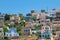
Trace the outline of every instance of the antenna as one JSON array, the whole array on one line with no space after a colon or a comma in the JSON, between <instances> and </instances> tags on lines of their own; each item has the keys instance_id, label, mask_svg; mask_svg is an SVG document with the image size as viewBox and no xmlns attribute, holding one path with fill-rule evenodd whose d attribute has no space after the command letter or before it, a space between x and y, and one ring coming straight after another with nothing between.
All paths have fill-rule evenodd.
<instances>
[{"instance_id":1,"label":"antenna","mask_svg":"<svg viewBox=\"0 0 60 40\"><path fill-rule=\"evenodd\" d=\"M48 11L48 5L47 7L47 13Z\"/></svg>"}]
</instances>

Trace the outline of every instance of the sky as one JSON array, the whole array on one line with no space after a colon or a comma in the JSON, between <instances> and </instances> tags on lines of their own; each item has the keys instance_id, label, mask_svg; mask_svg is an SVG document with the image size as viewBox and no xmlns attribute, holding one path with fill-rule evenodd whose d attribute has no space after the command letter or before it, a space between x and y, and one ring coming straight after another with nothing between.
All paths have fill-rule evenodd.
<instances>
[{"instance_id":1,"label":"sky","mask_svg":"<svg viewBox=\"0 0 60 40\"><path fill-rule=\"evenodd\" d=\"M60 0L0 0L0 12L3 13L16 14L23 13L21 14L25 15L31 11L32 10L36 10L36 12L40 12L41 9L50 10L54 8L60 9Z\"/></svg>"}]
</instances>

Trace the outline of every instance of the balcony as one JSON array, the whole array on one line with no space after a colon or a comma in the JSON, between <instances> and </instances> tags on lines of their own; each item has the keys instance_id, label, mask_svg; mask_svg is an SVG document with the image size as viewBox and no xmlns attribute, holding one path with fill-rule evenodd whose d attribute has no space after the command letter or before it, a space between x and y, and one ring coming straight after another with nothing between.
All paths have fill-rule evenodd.
<instances>
[{"instance_id":1,"label":"balcony","mask_svg":"<svg viewBox=\"0 0 60 40\"><path fill-rule=\"evenodd\" d=\"M53 26L60 26L60 24L53 24Z\"/></svg>"}]
</instances>

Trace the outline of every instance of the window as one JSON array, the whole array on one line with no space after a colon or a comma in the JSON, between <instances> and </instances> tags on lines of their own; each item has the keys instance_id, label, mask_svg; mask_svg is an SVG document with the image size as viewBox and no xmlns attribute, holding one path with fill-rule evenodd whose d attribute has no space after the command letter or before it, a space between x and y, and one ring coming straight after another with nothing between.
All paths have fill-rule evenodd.
<instances>
[{"instance_id":1,"label":"window","mask_svg":"<svg viewBox=\"0 0 60 40\"><path fill-rule=\"evenodd\" d=\"M17 36L17 34L14 34L14 36Z\"/></svg>"},{"instance_id":2,"label":"window","mask_svg":"<svg viewBox=\"0 0 60 40\"><path fill-rule=\"evenodd\" d=\"M46 27L44 28L47 30L50 28Z\"/></svg>"},{"instance_id":3,"label":"window","mask_svg":"<svg viewBox=\"0 0 60 40\"><path fill-rule=\"evenodd\" d=\"M44 22L44 20L40 21L43 22Z\"/></svg>"},{"instance_id":4,"label":"window","mask_svg":"<svg viewBox=\"0 0 60 40\"><path fill-rule=\"evenodd\" d=\"M60 38L60 33L59 36Z\"/></svg>"},{"instance_id":5,"label":"window","mask_svg":"<svg viewBox=\"0 0 60 40\"><path fill-rule=\"evenodd\" d=\"M24 30L24 32L29 32L31 30Z\"/></svg>"},{"instance_id":6,"label":"window","mask_svg":"<svg viewBox=\"0 0 60 40\"><path fill-rule=\"evenodd\" d=\"M11 37L11 34L10 35Z\"/></svg>"},{"instance_id":7,"label":"window","mask_svg":"<svg viewBox=\"0 0 60 40\"><path fill-rule=\"evenodd\" d=\"M8 36L8 34L5 35Z\"/></svg>"},{"instance_id":8,"label":"window","mask_svg":"<svg viewBox=\"0 0 60 40\"><path fill-rule=\"evenodd\" d=\"M24 32L27 32L27 30L24 30Z\"/></svg>"},{"instance_id":9,"label":"window","mask_svg":"<svg viewBox=\"0 0 60 40\"><path fill-rule=\"evenodd\" d=\"M50 17L56 17L56 13L52 12L50 13Z\"/></svg>"},{"instance_id":10,"label":"window","mask_svg":"<svg viewBox=\"0 0 60 40\"><path fill-rule=\"evenodd\" d=\"M46 37L44 35L41 36Z\"/></svg>"},{"instance_id":11,"label":"window","mask_svg":"<svg viewBox=\"0 0 60 40\"><path fill-rule=\"evenodd\" d=\"M0 34L2 32L0 29Z\"/></svg>"}]
</instances>

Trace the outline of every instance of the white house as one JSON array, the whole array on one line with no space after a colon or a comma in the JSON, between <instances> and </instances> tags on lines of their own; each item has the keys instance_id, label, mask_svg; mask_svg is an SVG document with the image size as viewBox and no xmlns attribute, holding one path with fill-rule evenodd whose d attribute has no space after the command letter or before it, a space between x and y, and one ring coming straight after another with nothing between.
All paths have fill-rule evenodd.
<instances>
[{"instance_id":1,"label":"white house","mask_svg":"<svg viewBox=\"0 0 60 40\"><path fill-rule=\"evenodd\" d=\"M18 37L19 35L17 32L16 28L12 28L14 27L10 28L8 32L5 33L5 36L10 37Z\"/></svg>"}]
</instances>

